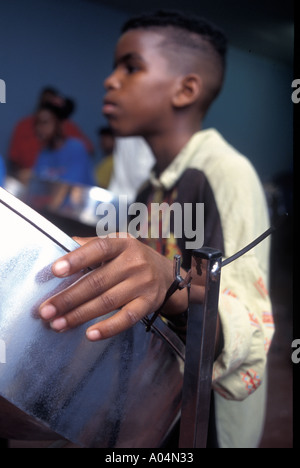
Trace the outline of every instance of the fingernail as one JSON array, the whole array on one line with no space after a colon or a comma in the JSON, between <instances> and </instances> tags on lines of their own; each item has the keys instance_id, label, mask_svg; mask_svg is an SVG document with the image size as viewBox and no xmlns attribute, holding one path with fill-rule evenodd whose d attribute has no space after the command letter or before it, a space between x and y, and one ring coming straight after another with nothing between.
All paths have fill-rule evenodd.
<instances>
[{"instance_id":1,"label":"fingernail","mask_svg":"<svg viewBox=\"0 0 300 468\"><path fill-rule=\"evenodd\" d=\"M98 330L89 330L86 332L87 338L91 341L95 341L100 339L101 337L100 331Z\"/></svg>"},{"instance_id":2,"label":"fingernail","mask_svg":"<svg viewBox=\"0 0 300 468\"><path fill-rule=\"evenodd\" d=\"M65 318L63 317L61 317L54 320L50 323L51 328L56 331L62 331L67 328L67 322Z\"/></svg>"},{"instance_id":3,"label":"fingernail","mask_svg":"<svg viewBox=\"0 0 300 468\"><path fill-rule=\"evenodd\" d=\"M51 304L47 304L40 309L40 315L43 319L48 320L56 316L57 311L55 306Z\"/></svg>"},{"instance_id":4,"label":"fingernail","mask_svg":"<svg viewBox=\"0 0 300 468\"><path fill-rule=\"evenodd\" d=\"M58 276L64 276L68 274L69 272L70 266L68 261L64 260L60 260L53 264L52 270L53 268L53 273Z\"/></svg>"}]
</instances>

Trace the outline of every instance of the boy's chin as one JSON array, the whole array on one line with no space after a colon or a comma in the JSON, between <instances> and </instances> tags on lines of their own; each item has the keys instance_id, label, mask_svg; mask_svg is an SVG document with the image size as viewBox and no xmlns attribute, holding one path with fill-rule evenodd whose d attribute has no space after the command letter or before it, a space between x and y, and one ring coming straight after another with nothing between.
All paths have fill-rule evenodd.
<instances>
[{"instance_id":1,"label":"boy's chin","mask_svg":"<svg viewBox=\"0 0 300 468\"><path fill-rule=\"evenodd\" d=\"M127 131L120 129L112 127L111 127L113 131L115 136L118 137L133 137L142 136L137 133L138 132Z\"/></svg>"},{"instance_id":2,"label":"boy's chin","mask_svg":"<svg viewBox=\"0 0 300 468\"><path fill-rule=\"evenodd\" d=\"M120 125L117 125L117 121L116 123L113 119L107 119L110 127L114 133L115 136L118 137L139 137L143 136L143 135L133 128L125 128Z\"/></svg>"}]
</instances>

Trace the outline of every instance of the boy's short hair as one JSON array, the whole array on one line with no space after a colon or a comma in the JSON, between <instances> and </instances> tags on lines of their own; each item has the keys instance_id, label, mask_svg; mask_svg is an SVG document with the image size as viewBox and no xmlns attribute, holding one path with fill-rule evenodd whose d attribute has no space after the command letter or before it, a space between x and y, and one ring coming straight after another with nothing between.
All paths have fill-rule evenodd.
<instances>
[{"instance_id":1,"label":"boy's short hair","mask_svg":"<svg viewBox=\"0 0 300 468\"><path fill-rule=\"evenodd\" d=\"M205 111L216 97L221 89L223 82L226 63L227 43L227 39L222 30L206 19L190 14L167 10L160 10L156 12L133 17L124 24L121 32L124 33L134 29L157 30L164 33L166 39L162 43L169 58L174 50L177 64L183 61L188 51L201 61L206 64L202 71L209 72L207 82L206 97L203 99L202 106Z\"/></svg>"}]
</instances>

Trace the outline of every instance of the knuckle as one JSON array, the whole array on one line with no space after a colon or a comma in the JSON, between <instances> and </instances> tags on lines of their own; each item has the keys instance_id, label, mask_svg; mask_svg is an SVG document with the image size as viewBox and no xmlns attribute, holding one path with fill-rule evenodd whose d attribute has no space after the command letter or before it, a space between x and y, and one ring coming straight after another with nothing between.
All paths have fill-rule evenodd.
<instances>
[{"instance_id":1,"label":"knuckle","mask_svg":"<svg viewBox=\"0 0 300 468\"><path fill-rule=\"evenodd\" d=\"M71 251L68 255L69 260L72 270L75 270L83 264L85 263L85 254L83 250L80 247L78 248L72 252Z\"/></svg>"},{"instance_id":2,"label":"knuckle","mask_svg":"<svg viewBox=\"0 0 300 468\"><path fill-rule=\"evenodd\" d=\"M136 243L140 242L132 235L133 234L127 233L127 235L126 239L127 245L128 247L136 249L137 245L140 245Z\"/></svg>"},{"instance_id":3,"label":"knuckle","mask_svg":"<svg viewBox=\"0 0 300 468\"><path fill-rule=\"evenodd\" d=\"M127 309L126 312L127 318L130 325L133 325L137 323L140 319L140 318L139 314L135 311L131 309Z\"/></svg>"},{"instance_id":4,"label":"knuckle","mask_svg":"<svg viewBox=\"0 0 300 468\"><path fill-rule=\"evenodd\" d=\"M153 297L153 295L145 295L143 298L144 306L144 310L147 311L147 314L154 312L158 308L160 304L158 304L157 297Z\"/></svg>"},{"instance_id":5,"label":"knuckle","mask_svg":"<svg viewBox=\"0 0 300 468\"><path fill-rule=\"evenodd\" d=\"M145 257L143 253L136 250L133 250L134 254L134 260L132 263L132 267L137 271L142 274L147 274L149 271L149 263Z\"/></svg>"},{"instance_id":6,"label":"knuckle","mask_svg":"<svg viewBox=\"0 0 300 468\"><path fill-rule=\"evenodd\" d=\"M104 294L100 296L100 300L103 307L105 311L112 311L116 309L116 302L113 295L109 294Z\"/></svg>"},{"instance_id":7,"label":"knuckle","mask_svg":"<svg viewBox=\"0 0 300 468\"><path fill-rule=\"evenodd\" d=\"M85 322L86 320L86 318L83 310L77 307L67 319L69 326L71 326L73 327L81 324Z\"/></svg>"},{"instance_id":8,"label":"knuckle","mask_svg":"<svg viewBox=\"0 0 300 468\"><path fill-rule=\"evenodd\" d=\"M98 293L104 290L106 286L106 283L105 276L100 274L99 273L98 271L94 271L92 272L86 276L86 279L89 285L89 288L93 291L97 293Z\"/></svg>"},{"instance_id":9,"label":"knuckle","mask_svg":"<svg viewBox=\"0 0 300 468\"><path fill-rule=\"evenodd\" d=\"M67 291L66 289L60 297L60 304L58 304L59 309L60 309L64 312L72 310L74 306L72 293Z\"/></svg>"},{"instance_id":10,"label":"knuckle","mask_svg":"<svg viewBox=\"0 0 300 468\"><path fill-rule=\"evenodd\" d=\"M159 286L158 282L157 284L158 278L151 269L146 269L146 267L143 274L145 286L149 289L154 289L154 290L159 287Z\"/></svg>"},{"instance_id":11,"label":"knuckle","mask_svg":"<svg viewBox=\"0 0 300 468\"><path fill-rule=\"evenodd\" d=\"M101 259L108 256L110 252L110 243L109 238L97 238L93 240L95 248L98 250L99 255Z\"/></svg>"},{"instance_id":12,"label":"knuckle","mask_svg":"<svg viewBox=\"0 0 300 468\"><path fill-rule=\"evenodd\" d=\"M133 257L139 259L142 255L142 247L141 242L134 237L129 233L127 233L127 237L124 240L124 248L125 252L127 250L130 254L135 256Z\"/></svg>"}]
</instances>

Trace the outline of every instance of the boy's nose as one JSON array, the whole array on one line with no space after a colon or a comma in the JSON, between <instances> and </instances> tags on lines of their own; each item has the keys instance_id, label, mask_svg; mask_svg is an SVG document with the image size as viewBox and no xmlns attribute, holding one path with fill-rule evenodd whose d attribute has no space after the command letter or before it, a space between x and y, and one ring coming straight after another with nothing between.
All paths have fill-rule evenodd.
<instances>
[{"instance_id":1,"label":"boy's nose","mask_svg":"<svg viewBox=\"0 0 300 468\"><path fill-rule=\"evenodd\" d=\"M118 79L116 71L114 71L106 78L104 82L104 86L106 90L111 89L118 89L120 86L120 80Z\"/></svg>"}]
</instances>

